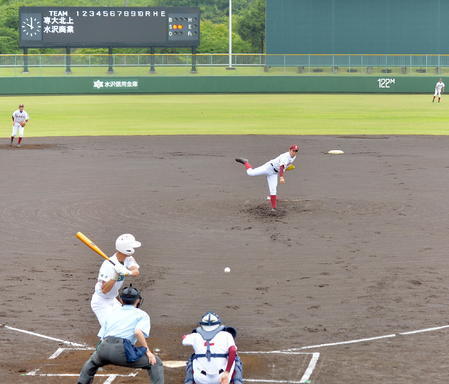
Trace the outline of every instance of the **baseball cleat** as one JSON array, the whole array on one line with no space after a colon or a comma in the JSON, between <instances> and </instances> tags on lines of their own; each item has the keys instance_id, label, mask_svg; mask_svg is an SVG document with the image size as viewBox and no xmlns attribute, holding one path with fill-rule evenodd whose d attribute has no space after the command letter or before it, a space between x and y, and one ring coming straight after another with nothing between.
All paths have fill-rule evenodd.
<instances>
[{"instance_id":1,"label":"baseball cleat","mask_svg":"<svg viewBox=\"0 0 449 384\"><path fill-rule=\"evenodd\" d=\"M17 146L15 147L20 148L21 146L21 144L17 144Z\"/></svg>"},{"instance_id":2,"label":"baseball cleat","mask_svg":"<svg viewBox=\"0 0 449 384\"><path fill-rule=\"evenodd\" d=\"M240 163L244 164L248 163L248 159L242 158L236 158L235 161Z\"/></svg>"}]
</instances>

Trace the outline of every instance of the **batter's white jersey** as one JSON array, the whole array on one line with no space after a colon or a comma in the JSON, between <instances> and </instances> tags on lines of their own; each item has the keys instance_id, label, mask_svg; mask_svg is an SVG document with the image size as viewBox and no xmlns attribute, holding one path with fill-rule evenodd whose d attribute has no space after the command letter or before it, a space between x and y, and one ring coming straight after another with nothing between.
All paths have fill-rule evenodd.
<instances>
[{"instance_id":1,"label":"batter's white jersey","mask_svg":"<svg viewBox=\"0 0 449 384\"><path fill-rule=\"evenodd\" d=\"M210 362L206 357L200 357L193 360L193 364L194 380L196 384L218 384L220 381L220 373L226 369L228 359L225 357L216 357L210 358ZM210 341L210 352L213 354L227 354L230 347L236 345L233 337L229 332L221 331ZM182 341L183 345L187 346L189 345L193 347L195 354L206 354L207 350L207 343L199 333L192 333L185 336ZM232 377L234 366L233 366L230 372L231 377Z\"/></svg>"},{"instance_id":2,"label":"batter's white jersey","mask_svg":"<svg viewBox=\"0 0 449 384\"><path fill-rule=\"evenodd\" d=\"M91 308L96 315L100 325L103 325L104 321L108 314L108 312L114 308L122 306L116 298L120 289L124 285L125 276L120 275L118 279L114 284L112 288L109 292L105 293L102 292L102 287L103 283L113 279L116 275L113 265L109 261L105 260L101 266L99 272L96 285L95 286L95 291L92 297L91 304ZM132 256L127 256L124 262L124 266L128 269L132 267L140 268L136 261ZM110 259L112 261L116 264L119 262L115 253Z\"/></svg>"}]
</instances>

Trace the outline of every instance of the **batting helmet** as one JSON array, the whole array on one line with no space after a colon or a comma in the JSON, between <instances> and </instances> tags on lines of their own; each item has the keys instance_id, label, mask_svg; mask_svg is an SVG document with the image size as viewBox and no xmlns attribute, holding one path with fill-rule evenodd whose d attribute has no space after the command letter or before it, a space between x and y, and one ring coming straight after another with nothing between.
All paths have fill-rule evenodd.
<instances>
[{"instance_id":1,"label":"batting helmet","mask_svg":"<svg viewBox=\"0 0 449 384\"><path fill-rule=\"evenodd\" d=\"M133 255L135 251L134 248L137 248L141 246L141 244L138 240L137 242L135 238L132 234L121 234L116 240L115 247L116 245L116 250L128 256L129 256Z\"/></svg>"},{"instance_id":2,"label":"batting helmet","mask_svg":"<svg viewBox=\"0 0 449 384\"><path fill-rule=\"evenodd\" d=\"M218 314L217 314L213 312L206 312L202 317L200 322L199 323L202 328L206 331L212 331L219 327L222 322Z\"/></svg>"},{"instance_id":3,"label":"batting helmet","mask_svg":"<svg viewBox=\"0 0 449 384\"><path fill-rule=\"evenodd\" d=\"M123 289L120 295L120 297L124 305L134 305L138 299L142 302L142 300L143 300L139 290L138 289L133 287L131 283L130 286Z\"/></svg>"}]
</instances>

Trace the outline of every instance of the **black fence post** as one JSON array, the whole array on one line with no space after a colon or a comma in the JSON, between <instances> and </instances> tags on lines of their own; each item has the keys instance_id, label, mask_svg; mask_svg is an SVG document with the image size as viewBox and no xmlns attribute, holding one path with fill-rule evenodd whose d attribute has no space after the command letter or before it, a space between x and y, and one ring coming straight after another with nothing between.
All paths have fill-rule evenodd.
<instances>
[{"instance_id":1,"label":"black fence post","mask_svg":"<svg viewBox=\"0 0 449 384\"><path fill-rule=\"evenodd\" d=\"M192 47L192 62L191 73L197 73L196 66L196 47Z\"/></svg>"},{"instance_id":2,"label":"black fence post","mask_svg":"<svg viewBox=\"0 0 449 384\"><path fill-rule=\"evenodd\" d=\"M28 58L28 48L23 48L23 71L24 73L28 73L29 72L28 65L29 65Z\"/></svg>"},{"instance_id":3,"label":"black fence post","mask_svg":"<svg viewBox=\"0 0 449 384\"><path fill-rule=\"evenodd\" d=\"M150 50L150 73L154 74L156 72L155 67L155 55L154 57L155 52L155 48L153 47L151 47Z\"/></svg>"},{"instance_id":4,"label":"black fence post","mask_svg":"<svg viewBox=\"0 0 449 384\"><path fill-rule=\"evenodd\" d=\"M66 47L66 54L65 58L66 64L66 68L65 72L68 74L72 72L71 69L71 59L70 52L71 54L71 49L70 47Z\"/></svg>"},{"instance_id":5,"label":"black fence post","mask_svg":"<svg viewBox=\"0 0 449 384\"><path fill-rule=\"evenodd\" d=\"M108 56L109 62L108 73L111 74L114 72L113 67L113 51L112 47L108 47Z\"/></svg>"}]
</instances>

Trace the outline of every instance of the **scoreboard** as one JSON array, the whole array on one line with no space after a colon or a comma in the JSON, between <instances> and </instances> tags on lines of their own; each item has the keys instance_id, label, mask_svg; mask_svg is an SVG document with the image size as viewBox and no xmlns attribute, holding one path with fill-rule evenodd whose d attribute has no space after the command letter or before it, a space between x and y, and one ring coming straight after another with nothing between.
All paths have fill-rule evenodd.
<instances>
[{"instance_id":1,"label":"scoreboard","mask_svg":"<svg viewBox=\"0 0 449 384\"><path fill-rule=\"evenodd\" d=\"M20 33L19 44L21 48L36 47L42 48L49 47L195 47L199 45L200 31L200 12L199 8L179 7L20 7L19 22Z\"/></svg>"}]
</instances>

